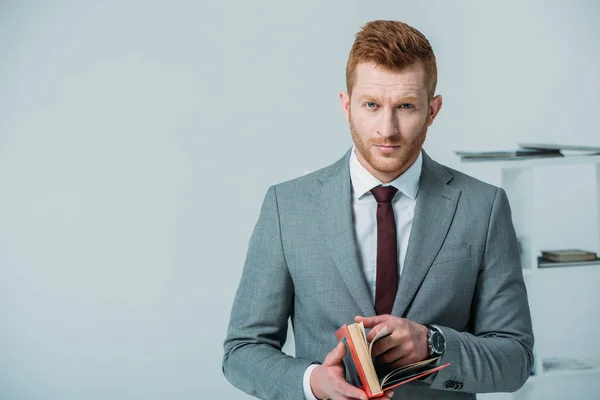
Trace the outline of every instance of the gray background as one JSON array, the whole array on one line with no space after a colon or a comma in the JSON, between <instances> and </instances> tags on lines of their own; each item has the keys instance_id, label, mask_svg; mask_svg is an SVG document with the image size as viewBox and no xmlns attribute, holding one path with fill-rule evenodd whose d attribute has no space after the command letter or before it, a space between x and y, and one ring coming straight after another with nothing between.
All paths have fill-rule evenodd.
<instances>
[{"instance_id":1,"label":"gray background","mask_svg":"<svg viewBox=\"0 0 600 400\"><path fill-rule=\"evenodd\" d=\"M0 3L0 399L247 399L227 383L221 373L222 342L249 239L267 187L335 162L352 143L337 95L345 86L345 63L356 31L370 19L400 19L420 29L430 40L437 56L443 106L424 147L434 159L461 169L453 149L513 148L520 140L600 145L597 118L600 101L600 3L593 1L337 1L134 2L48 1L12 2ZM599 251L592 169L571 167L547 173L548 192L539 206L548 214L549 228L542 242L550 246L576 245ZM550 319L541 342L556 346L558 354L588 355L599 333L596 273L587 287L569 288L573 295L548 306ZM552 392L571 391L571 400L591 395L597 375L559 382ZM561 286L546 286L549 302ZM563 203L573 197L584 203Z\"/></svg>"}]
</instances>

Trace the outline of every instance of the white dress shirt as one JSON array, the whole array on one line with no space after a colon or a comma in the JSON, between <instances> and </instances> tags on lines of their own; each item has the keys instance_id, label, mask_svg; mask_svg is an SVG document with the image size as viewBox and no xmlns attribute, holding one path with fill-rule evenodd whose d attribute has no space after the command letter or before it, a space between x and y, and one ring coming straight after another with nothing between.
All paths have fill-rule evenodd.
<instances>
[{"instance_id":1,"label":"white dress shirt","mask_svg":"<svg viewBox=\"0 0 600 400\"><path fill-rule=\"evenodd\" d=\"M375 304L376 282L377 233L377 221L376 217L377 203L370 190L378 186L394 186L398 191L392 200L397 232L397 240L399 276L401 276L413 220L422 167L422 154L420 153L416 161L401 175L388 184L384 184L372 175L359 161L355 153L355 147L353 147L349 162L352 194L352 210L354 225L354 234L361 268L370 289L372 300ZM306 400L316 400L310 387L310 373L319 365L313 364L306 369L303 380L304 394Z\"/></svg>"}]
</instances>

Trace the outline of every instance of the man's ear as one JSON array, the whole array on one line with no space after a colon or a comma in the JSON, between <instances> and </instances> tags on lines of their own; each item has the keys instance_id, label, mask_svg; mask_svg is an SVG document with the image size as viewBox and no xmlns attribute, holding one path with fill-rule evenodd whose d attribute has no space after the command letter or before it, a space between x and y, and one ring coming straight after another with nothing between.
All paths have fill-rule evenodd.
<instances>
[{"instance_id":1,"label":"man's ear","mask_svg":"<svg viewBox=\"0 0 600 400\"><path fill-rule=\"evenodd\" d=\"M342 91L339 95L340 96L340 100L343 111L347 120L348 122L349 120L349 113L350 101L350 97L346 92Z\"/></svg>"},{"instance_id":2,"label":"man's ear","mask_svg":"<svg viewBox=\"0 0 600 400\"><path fill-rule=\"evenodd\" d=\"M427 126L431 126L432 125L435 118L441 109L442 105L442 97L441 95L437 95L431 100L429 108L429 113L427 122Z\"/></svg>"}]
</instances>

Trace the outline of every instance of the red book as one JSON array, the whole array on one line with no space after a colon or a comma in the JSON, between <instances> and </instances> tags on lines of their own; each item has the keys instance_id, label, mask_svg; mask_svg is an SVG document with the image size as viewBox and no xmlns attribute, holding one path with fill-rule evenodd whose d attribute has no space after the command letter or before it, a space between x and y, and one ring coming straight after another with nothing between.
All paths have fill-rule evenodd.
<instances>
[{"instance_id":1,"label":"red book","mask_svg":"<svg viewBox=\"0 0 600 400\"><path fill-rule=\"evenodd\" d=\"M449 363L442 365L436 365L437 357L428 359L392 370L384 371L376 369L371 356L372 346L379 339L387 336L387 331L384 327L369 345L367 342L363 323L355 323L350 325L343 325L335 334L336 338L345 344L346 352L344 363L350 383L362 389L370 399L383 396L385 391L436 372L450 365Z\"/></svg>"}]
</instances>

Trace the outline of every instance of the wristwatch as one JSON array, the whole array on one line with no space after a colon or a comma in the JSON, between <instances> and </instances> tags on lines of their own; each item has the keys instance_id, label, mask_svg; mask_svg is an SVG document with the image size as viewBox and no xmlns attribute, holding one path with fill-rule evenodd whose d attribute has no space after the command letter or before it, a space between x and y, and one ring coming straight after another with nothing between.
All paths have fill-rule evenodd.
<instances>
[{"instance_id":1,"label":"wristwatch","mask_svg":"<svg viewBox=\"0 0 600 400\"><path fill-rule=\"evenodd\" d=\"M442 355L444 351L446 346L446 342L445 337L441 331L437 326L433 325L426 325L429 331L427 340L429 352L429 357L437 357Z\"/></svg>"}]
</instances>

